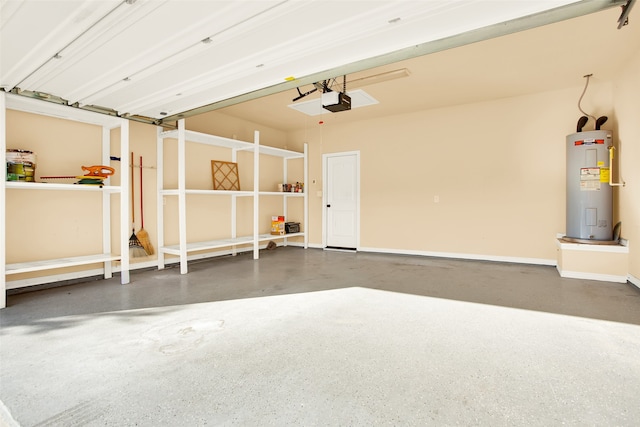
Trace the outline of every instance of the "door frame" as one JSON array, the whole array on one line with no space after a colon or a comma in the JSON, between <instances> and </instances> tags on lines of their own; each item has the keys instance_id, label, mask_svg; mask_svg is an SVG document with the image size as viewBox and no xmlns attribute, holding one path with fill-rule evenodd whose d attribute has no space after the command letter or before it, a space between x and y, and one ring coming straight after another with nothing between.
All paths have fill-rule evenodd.
<instances>
[{"instance_id":1,"label":"door frame","mask_svg":"<svg viewBox=\"0 0 640 427\"><path fill-rule=\"evenodd\" d=\"M322 248L327 249L327 194L328 188L327 184L328 174L328 159L334 157L351 156L355 155L356 159L356 241L356 250L360 249L360 189L361 178L360 167L360 153L359 149L354 151L327 153L322 155L322 180L324 189L322 193Z\"/></svg>"}]
</instances>

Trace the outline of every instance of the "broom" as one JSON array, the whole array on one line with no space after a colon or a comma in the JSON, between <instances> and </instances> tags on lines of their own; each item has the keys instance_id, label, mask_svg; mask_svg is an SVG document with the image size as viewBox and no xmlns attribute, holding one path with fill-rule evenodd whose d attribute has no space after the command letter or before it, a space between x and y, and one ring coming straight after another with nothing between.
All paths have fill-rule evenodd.
<instances>
[{"instance_id":1,"label":"broom","mask_svg":"<svg viewBox=\"0 0 640 427\"><path fill-rule=\"evenodd\" d=\"M154 249L150 241L148 233L144 228L143 202L143 175L142 156L140 156L140 160L139 164L140 170L140 186L141 218L141 227L137 234L137 238L138 238L147 255L154 255Z\"/></svg>"},{"instance_id":2,"label":"broom","mask_svg":"<svg viewBox=\"0 0 640 427\"><path fill-rule=\"evenodd\" d=\"M134 177L133 163L134 155L132 151L131 156L131 175L132 181L131 186L132 208L132 234L129 240L129 251L130 257L134 257L134 258L146 256L146 252L135 233L135 207L134 200L135 202L134 193L134 185L133 181Z\"/></svg>"}]
</instances>

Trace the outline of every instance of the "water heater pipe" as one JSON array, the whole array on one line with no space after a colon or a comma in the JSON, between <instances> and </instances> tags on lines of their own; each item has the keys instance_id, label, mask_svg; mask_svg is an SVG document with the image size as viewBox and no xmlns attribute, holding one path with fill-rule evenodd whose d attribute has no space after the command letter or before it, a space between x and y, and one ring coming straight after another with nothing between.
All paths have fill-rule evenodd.
<instances>
[{"instance_id":1,"label":"water heater pipe","mask_svg":"<svg viewBox=\"0 0 640 427\"><path fill-rule=\"evenodd\" d=\"M625 186L626 184L624 181L617 183L612 182L613 176L613 163L615 146L610 146L608 147L609 153L609 163L610 167L609 180L609 185L612 186Z\"/></svg>"}]
</instances>

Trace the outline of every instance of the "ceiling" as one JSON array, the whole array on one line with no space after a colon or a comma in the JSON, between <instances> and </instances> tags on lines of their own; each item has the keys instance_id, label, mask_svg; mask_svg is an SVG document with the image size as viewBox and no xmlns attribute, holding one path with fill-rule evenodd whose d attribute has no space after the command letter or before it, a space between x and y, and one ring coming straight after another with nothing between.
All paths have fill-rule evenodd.
<instances>
[{"instance_id":1,"label":"ceiling","mask_svg":"<svg viewBox=\"0 0 640 427\"><path fill-rule=\"evenodd\" d=\"M617 22L620 12L617 7L564 21L442 51L347 75L347 91L362 89L379 103L374 105L338 113L325 112L319 116L310 116L294 110L288 106L314 99L320 104L320 94L314 93L294 103L293 99L299 95L295 88L275 94L219 109L223 113L277 129L286 130L304 129L322 122L324 126L442 107L451 106L568 88L578 88L576 100L585 84L585 75L592 74L590 84L611 81L627 61L640 55L640 8L631 9L629 25L617 30ZM403 76L384 80L388 74ZM311 89L311 84L301 87L302 92Z\"/></svg>"},{"instance_id":2,"label":"ceiling","mask_svg":"<svg viewBox=\"0 0 640 427\"><path fill-rule=\"evenodd\" d=\"M583 51L591 58L579 73L597 71L586 66L597 61L594 56L609 55L617 18L624 0L531 0L509 1L487 0L402 0L391 1L353 0L263 0L257 1L143 0L0 0L0 86L3 90L80 107L158 123L222 107L230 114L239 114L240 108L262 110L252 114L282 129L299 126L285 121L285 115L267 118L273 111L264 109L270 94L278 94L278 104L296 94L295 88L347 73L349 80L400 68L408 68L411 76L365 87L381 104L366 108L382 108L390 103L381 89L402 81L405 86L393 90L396 95L405 94L408 100L401 108L410 108L434 97L431 85L441 86L441 79L473 87L464 97L459 89L445 102L456 102L486 93L509 93L508 88L526 77L513 74L505 82L494 70L514 68L524 63L540 68L543 77L564 57L548 59L526 35L521 49L513 50L512 43L502 46L499 36L609 8L603 44L596 35L598 50L587 49L592 42L574 34L557 33L544 48L557 55L565 54L560 45ZM469 43L490 38L493 47L490 53ZM451 58L449 49L464 45L465 55ZM257 98L254 105L226 107ZM569 74L558 66L557 74ZM357 110L338 114L356 114Z\"/></svg>"}]
</instances>

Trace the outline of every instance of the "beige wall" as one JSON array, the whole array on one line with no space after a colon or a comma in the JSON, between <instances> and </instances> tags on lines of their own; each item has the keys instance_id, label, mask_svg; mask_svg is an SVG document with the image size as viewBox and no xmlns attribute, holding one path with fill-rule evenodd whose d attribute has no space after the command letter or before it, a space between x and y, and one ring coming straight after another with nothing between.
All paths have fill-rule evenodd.
<instances>
[{"instance_id":1,"label":"beige wall","mask_svg":"<svg viewBox=\"0 0 640 427\"><path fill-rule=\"evenodd\" d=\"M635 277L636 284L640 285L640 51L629 61L615 81L613 86L616 126L615 132L618 140L617 160L619 167L620 177L626 182L626 186L618 190L617 206L619 210L619 217L622 224L622 236L629 240L629 273Z\"/></svg>"},{"instance_id":2,"label":"beige wall","mask_svg":"<svg viewBox=\"0 0 640 427\"><path fill-rule=\"evenodd\" d=\"M573 132L579 115L576 105L582 86L557 91L425 111L338 126L316 125L290 133L243 121L215 112L188 119L186 128L251 142L254 130L260 130L262 144L301 151L304 141L309 144L309 224L310 244L320 246L322 241L322 204L317 192L322 190L322 154L356 150L361 152L361 247L368 249L432 253L553 263L556 258L555 235L565 231L565 136ZM7 262L92 252L99 241L99 211L94 208L100 201L57 195L7 191ZM629 272L640 278L640 250L634 250L634 242L640 241L640 198L638 161L640 157L640 104L640 52L612 83L593 80L581 106L594 116L607 115L611 118L604 128L614 130L622 174L628 185L617 191L615 217L623 222L622 236L630 241ZM34 150L39 154L37 174L73 174L82 164L99 162L99 144L100 134L98 128L9 111L7 119L8 147ZM131 126L131 151L145 158L145 226L156 248L156 127L133 122ZM212 201L196 196L190 197L189 232L190 239L218 238L229 232L229 200ZM188 155L189 185L210 189L210 159L226 160L228 155L213 148L191 147ZM280 164L264 159L261 175L262 190L269 190L280 182ZM177 210L175 200L167 199L165 232L168 243L177 243ZM261 198L260 231L267 231L271 215L281 214L280 200ZM239 232L250 232L250 200L239 203ZM241 181L243 189L252 189L251 159L241 159ZM167 181L176 184L175 156L167 155ZM302 165L296 165L289 181L302 180ZM295 206L289 219L302 220L302 206ZM117 252L118 221L113 222L114 248ZM136 216L139 220L139 189L136 185ZM54 209L41 210L55 197ZM117 133L111 152L118 154ZM117 218L117 197L112 208ZM132 262L153 261L155 256ZM78 218L74 213L86 213Z\"/></svg>"},{"instance_id":3,"label":"beige wall","mask_svg":"<svg viewBox=\"0 0 640 427\"><path fill-rule=\"evenodd\" d=\"M6 228L7 232L6 261L12 263L92 254L102 252L102 195L97 193L54 191L21 191L8 189L6 204ZM102 129L97 126L22 112L7 110L7 147L34 151L37 155L36 177L39 182L41 176L72 176L82 174L81 166L101 165L101 147ZM130 128L131 149L136 155L135 164L139 163L139 154L143 156L149 167L144 169L145 229L149 231L152 243L156 244L156 218L155 141L155 127L131 121ZM120 253L119 195L111 195L111 217L112 253ZM58 275L101 267L98 264L7 276L9 281L19 281L53 274ZM135 201L136 231L140 230L139 170L136 170L136 197ZM111 132L111 155L120 156L119 130ZM113 161L109 164L117 170L111 182L119 186L121 173L119 162ZM144 261L149 259L132 259L132 263ZM56 182L74 183L73 179Z\"/></svg>"},{"instance_id":4,"label":"beige wall","mask_svg":"<svg viewBox=\"0 0 640 427\"><path fill-rule=\"evenodd\" d=\"M320 156L324 153L357 150L361 151L361 244L364 248L387 249L414 252L433 252L449 254L529 259L553 262L556 256L555 235L564 232L565 216L565 136L573 132L580 113L575 106L583 88L575 88L495 101L437 109L332 127L317 127L292 134L293 139L309 138L311 150L310 180L317 179L318 185L311 187L311 243L321 244L321 202L314 195L321 187L322 168ZM596 116L611 114L611 84L594 82L582 104Z\"/></svg>"},{"instance_id":5,"label":"beige wall","mask_svg":"<svg viewBox=\"0 0 640 427\"><path fill-rule=\"evenodd\" d=\"M6 257L8 263L60 257L75 255L75 250L100 252L102 247L101 234L102 209L100 194L83 194L63 192L21 191L8 189L6 197ZM7 148L30 150L37 154L36 176L65 175L76 175L82 172L81 166L100 164L101 152L101 129L95 126L79 124L8 110L7 115Z\"/></svg>"}]
</instances>

